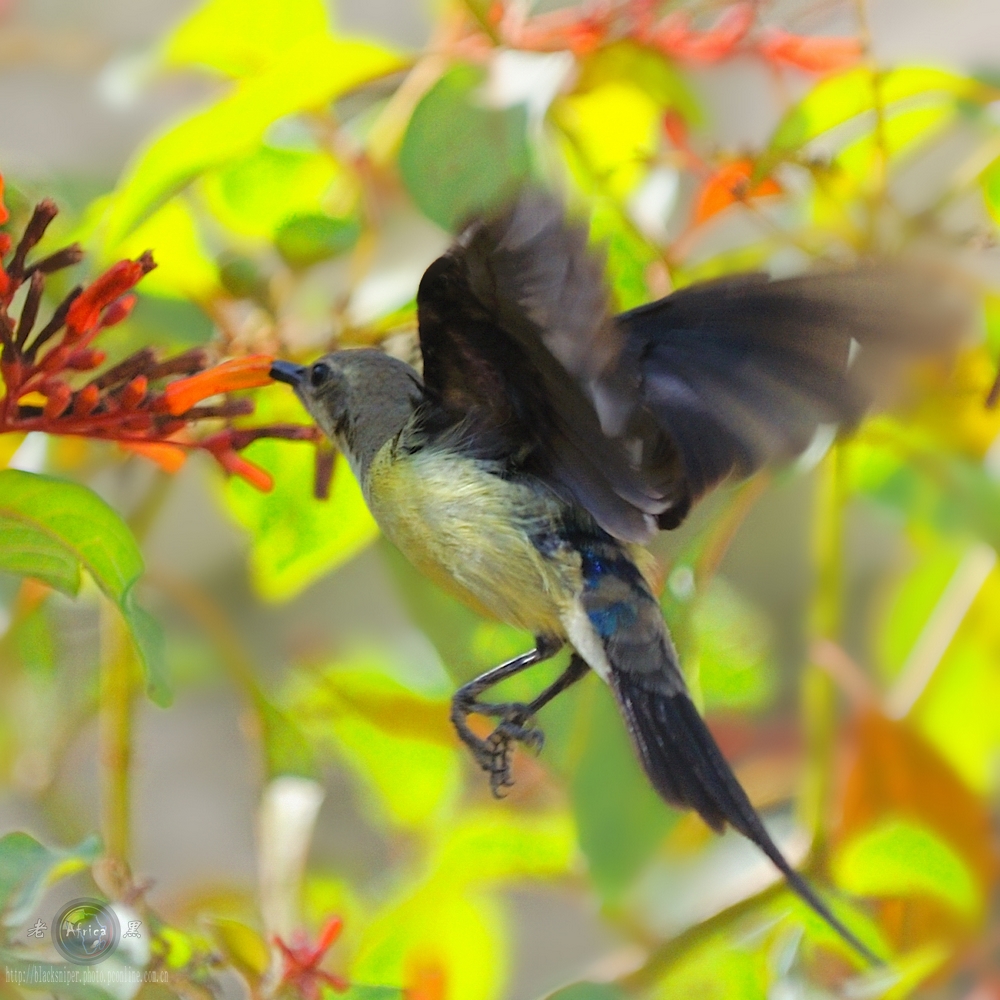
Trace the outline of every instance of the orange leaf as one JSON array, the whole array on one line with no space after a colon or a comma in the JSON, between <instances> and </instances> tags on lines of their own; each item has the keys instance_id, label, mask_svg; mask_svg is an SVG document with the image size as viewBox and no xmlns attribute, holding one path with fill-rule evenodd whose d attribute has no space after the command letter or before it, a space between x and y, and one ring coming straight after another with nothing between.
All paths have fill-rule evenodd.
<instances>
[{"instance_id":1,"label":"orange leaf","mask_svg":"<svg viewBox=\"0 0 1000 1000\"><path fill-rule=\"evenodd\" d=\"M173 415L181 415L203 399L225 392L268 385L271 380L269 372L274 358L264 355L252 355L224 362L210 369L172 383L164 390L164 398L168 412Z\"/></svg>"},{"instance_id":2,"label":"orange leaf","mask_svg":"<svg viewBox=\"0 0 1000 1000\"><path fill-rule=\"evenodd\" d=\"M0 175L0 224L6 223L9 218L9 212L3 200L4 188L4 179L2 175Z\"/></svg>"},{"instance_id":3,"label":"orange leaf","mask_svg":"<svg viewBox=\"0 0 1000 1000\"><path fill-rule=\"evenodd\" d=\"M140 455L156 463L165 471L171 474L177 473L186 461L186 452L181 448L164 442L118 441L119 448Z\"/></svg>"},{"instance_id":4,"label":"orange leaf","mask_svg":"<svg viewBox=\"0 0 1000 1000\"><path fill-rule=\"evenodd\" d=\"M753 166L752 161L744 159L731 162L722 167L707 181L700 194L695 210L695 223L701 224L735 202L763 196L782 194L782 189L778 183L769 177L755 185L751 185Z\"/></svg>"},{"instance_id":5,"label":"orange leaf","mask_svg":"<svg viewBox=\"0 0 1000 1000\"><path fill-rule=\"evenodd\" d=\"M405 1000L443 1000L447 997L445 969L440 961L434 960L415 961L411 956L405 977L406 983L403 993Z\"/></svg>"},{"instance_id":6,"label":"orange leaf","mask_svg":"<svg viewBox=\"0 0 1000 1000\"><path fill-rule=\"evenodd\" d=\"M963 857L987 894L997 870L990 816L982 801L963 783L947 762L907 723L890 720L876 711L865 712L856 722L853 758L844 788L838 840L843 843L886 817L909 817L937 833ZM911 946L939 935L946 917L933 904L920 901L893 901L884 915L888 928L902 945Z\"/></svg>"},{"instance_id":7,"label":"orange leaf","mask_svg":"<svg viewBox=\"0 0 1000 1000\"><path fill-rule=\"evenodd\" d=\"M809 72L820 73L844 70L857 62L863 53L860 41L852 37L814 37L795 35L776 28L768 31L757 47L765 58L773 62L790 66Z\"/></svg>"}]
</instances>

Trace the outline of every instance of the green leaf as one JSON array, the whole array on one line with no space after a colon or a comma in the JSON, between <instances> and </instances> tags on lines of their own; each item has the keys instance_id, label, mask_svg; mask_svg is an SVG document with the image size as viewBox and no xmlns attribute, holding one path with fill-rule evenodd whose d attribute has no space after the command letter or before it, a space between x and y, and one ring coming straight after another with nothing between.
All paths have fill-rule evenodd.
<instances>
[{"instance_id":1,"label":"green leaf","mask_svg":"<svg viewBox=\"0 0 1000 1000\"><path fill-rule=\"evenodd\" d=\"M530 171L530 152L527 139L527 113L523 105L499 110L485 106L477 94L485 80L485 72L477 67L458 65L449 70L423 97L412 114L398 157L403 182L421 210L443 229L454 229L474 214L498 204Z\"/></svg>"},{"instance_id":2,"label":"green leaf","mask_svg":"<svg viewBox=\"0 0 1000 1000\"><path fill-rule=\"evenodd\" d=\"M276 148L261 144L247 156L206 174L200 182L200 189L210 210L223 225L242 236L256 237L270 241L279 225L291 216L320 212L325 206L325 201L338 180L343 178L343 170L331 156L323 152Z\"/></svg>"},{"instance_id":3,"label":"green leaf","mask_svg":"<svg viewBox=\"0 0 1000 1000\"><path fill-rule=\"evenodd\" d=\"M580 75L575 88L577 92L587 92L610 82L628 82L636 86L663 108L674 108L691 124L701 124L703 114L689 85L672 62L653 50L629 40L623 40L600 48L582 61Z\"/></svg>"},{"instance_id":4,"label":"green leaf","mask_svg":"<svg viewBox=\"0 0 1000 1000\"><path fill-rule=\"evenodd\" d=\"M157 267L143 279L142 294L203 303L218 293L220 283L218 269L210 257L199 232L193 213L185 198L179 197L170 200L148 218L126 239L114 248L104 247L103 258L108 264L122 257L135 258L152 247Z\"/></svg>"},{"instance_id":5,"label":"green leaf","mask_svg":"<svg viewBox=\"0 0 1000 1000\"><path fill-rule=\"evenodd\" d=\"M275 484L273 491L265 495L236 477L227 480L224 495L228 511L247 529L251 536L250 575L257 592L268 601L285 601L295 596L311 584L360 552L376 538L379 531L365 504L361 491L346 460L338 455L329 499L322 501L313 497L314 449L309 444L262 439L246 449L246 456L272 473ZM262 422L286 421L305 423L310 419L290 392L279 389L257 394L258 407L255 419Z\"/></svg>"},{"instance_id":6,"label":"green leaf","mask_svg":"<svg viewBox=\"0 0 1000 1000\"><path fill-rule=\"evenodd\" d=\"M104 233L105 244L112 248L164 202L199 175L249 153L258 146L268 126L286 115L318 108L351 89L402 67L400 57L386 48L366 42L319 35L305 38L282 53L264 74L242 80L228 97L156 138L140 152L115 193Z\"/></svg>"},{"instance_id":7,"label":"green leaf","mask_svg":"<svg viewBox=\"0 0 1000 1000\"><path fill-rule=\"evenodd\" d=\"M350 249L356 244L361 232L360 224L354 219L340 219L318 214L293 216L282 224L275 233L275 247L284 260L294 268L305 268L338 255Z\"/></svg>"},{"instance_id":8,"label":"green leaf","mask_svg":"<svg viewBox=\"0 0 1000 1000\"><path fill-rule=\"evenodd\" d=\"M672 963L668 972L658 983L654 996L659 1000L694 997L700 1000L765 1000L768 996L768 973L766 957L758 950L734 939L734 934L716 933L704 941L697 942Z\"/></svg>"},{"instance_id":9,"label":"green leaf","mask_svg":"<svg viewBox=\"0 0 1000 1000\"><path fill-rule=\"evenodd\" d=\"M505 810L495 810L467 815L452 827L434 863L436 882L453 886L487 883L529 877L534 879L563 875L569 870L576 846L575 828L571 818L565 814L524 815Z\"/></svg>"},{"instance_id":10,"label":"green leaf","mask_svg":"<svg viewBox=\"0 0 1000 1000\"><path fill-rule=\"evenodd\" d=\"M607 198L595 198L591 217L590 241L596 246L606 250L607 256L606 272L618 310L627 310L649 302L650 296L645 276L650 264L660 259L655 249L638 235L624 217L621 209Z\"/></svg>"},{"instance_id":11,"label":"green leaf","mask_svg":"<svg viewBox=\"0 0 1000 1000\"><path fill-rule=\"evenodd\" d=\"M982 174L981 181L985 201L990 214L996 222L1000 224L1000 159L996 159ZM996 306L992 305L992 310L996 312ZM991 343L995 342L991 336ZM995 299L995 295L990 298Z\"/></svg>"},{"instance_id":12,"label":"green leaf","mask_svg":"<svg viewBox=\"0 0 1000 1000\"><path fill-rule=\"evenodd\" d=\"M975 878L959 854L933 831L909 819L891 818L883 821L848 841L836 854L831 867L837 882L845 891L857 895L890 897L931 896L965 917L974 919L982 910L984 899Z\"/></svg>"},{"instance_id":13,"label":"green leaf","mask_svg":"<svg viewBox=\"0 0 1000 1000\"><path fill-rule=\"evenodd\" d=\"M769 626L767 619L720 576L715 576L694 609L693 624L696 640L700 686L706 711L721 709L760 709L767 705L776 691L777 681L770 657Z\"/></svg>"},{"instance_id":14,"label":"green leaf","mask_svg":"<svg viewBox=\"0 0 1000 1000\"><path fill-rule=\"evenodd\" d=\"M644 177L659 145L662 107L639 86L631 82L611 80L592 90L563 97L553 105L552 116L568 139L573 154L566 157L584 191L595 187L617 199L625 199Z\"/></svg>"},{"instance_id":15,"label":"green leaf","mask_svg":"<svg viewBox=\"0 0 1000 1000\"><path fill-rule=\"evenodd\" d=\"M214 939L229 962L251 983L256 987L270 964L270 952L266 942L256 930L238 921L219 917L215 917L208 922Z\"/></svg>"},{"instance_id":16,"label":"green leaf","mask_svg":"<svg viewBox=\"0 0 1000 1000\"><path fill-rule=\"evenodd\" d=\"M983 628L975 629L970 622L970 628L963 625L936 669L932 680L910 713L913 722L969 787L984 796L992 796L997 786L996 750L1000 743L1000 715L991 708L1000 702L1000 672L993 657L983 656L983 649L995 648L996 634ZM995 619L996 595L995 591L980 598L983 618Z\"/></svg>"},{"instance_id":17,"label":"green leaf","mask_svg":"<svg viewBox=\"0 0 1000 1000\"><path fill-rule=\"evenodd\" d=\"M376 817L406 827L427 827L452 802L459 791L462 762L455 737L448 721L448 701L427 698L410 691L371 665L360 666L340 665L306 677L293 688L288 701L305 732L320 746L330 746L360 778Z\"/></svg>"},{"instance_id":18,"label":"green leaf","mask_svg":"<svg viewBox=\"0 0 1000 1000\"><path fill-rule=\"evenodd\" d=\"M80 583L80 562L73 554L44 531L0 515L0 569L19 575L31 575L61 592L73 596L78 592Z\"/></svg>"},{"instance_id":19,"label":"green leaf","mask_svg":"<svg viewBox=\"0 0 1000 1000\"><path fill-rule=\"evenodd\" d=\"M500 995L507 963L505 925L496 902L485 896L467 896L432 888L419 890L396 906L384 910L366 930L356 958L349 971L349 980L399 986L407 986L420 967L440 970L449 996L466 1000L496 1000Z\"/></svg>"},{"instance_id":20,"label":"green leaf","mask_svg":"<svg viewBox=\"0 0 1000 1000\"><path fill-rule=\"evenodd\" d=\"M208 0L174 30L164 44L163 59L167 66L202 65L236 77L263 72L271 66L278 56L303 39L328 33L329 27L327 12L322 0L285 0L280 4L250 0Z\"/></svg>"},{"instance_id":21,"label":"green leaf","mask_svg":"<svg viewBox=\"0 0 1000 1000\"><path fill-rule=\"evenodd\" d=\"M584 743L573 766L571 789L573 811L579 833L579 843L589 862L591 878L598 889L606 898L613 900L620 896L651 857L676 819L676 813L664 804L651 787L637 760L610 691L594 678L588 678L577 687L588 686L579 696L573 738Z\"/></svg>"},{"instance_id":22,"label":"green leaf","mask_svg":"<svg viewBox=\"0 0 1000 1000\"><path fill-rule=\"evenodd\" d=\"M933 105L904 111L886 117L878 141L874 134L868 134L849 144L837 155L835 162L855 184L864 185L875 173L876 158L879 154L879 143L889 159L902 156L940 133L942 126L954 120L956 110L950 106Z\"/></svg>"},{"instance_id":23,"label":"green leaf","mask_svg":"<svg viewBox=\"0 0 1000 1000\"><path fill-rule=\"evenodd\" d=\"M771 141L771 152L786 154L798 150L823 134L863 114L875 110L876 78L871 69L860 67L825 79L812 88L802 101L791 110L779 125ZM969 78L934 68L920 67L902 67L878 76L881 102L887 113L893 113L895 104L906 101L921 101L952 102L959 99L977 101L990 100L989 89ZM870 131L875 124L873 115Z\"/></svg>"},{"instance_id":24,"label":"green leaf","mask_svg":"<svg viewBox=\"0 0 1000 1000\"><path fill-rule=\"evenodd\" d=\"M33 908L38 904L48 886L86 867L96 859L102 846L96 837L87 838L76 847L65 851L48 848L26 833L15 832L0 838L0 910L3 926L10 928L17 927L31 917Z\"/></svg>"},{"instance_id":25,"label":"green leaf","mask_svg":"<svg viewBox=\"0 0 1000 1000\"><path fill-rule=\"evenodd\" d=\"M267 777L272 778L282 775L294 775L315 779L317 775L316 763L312 749L300 726L292 717L278 709L258 693L255 705L262 729L261 736L265 751Z\"/></svg>"},{"instance_id":26,"label":"green leaf","mask_svg":"<svg viewBox=\"0 0 1000 1000\"><path fill-rule=\"evenodd\" d=\"M0 471L0 569L37 577L72 597L78 591L81 567L88 572L105 595L117 605L129 627L145 668L150 697L161 705L169 702L169 689L165 673L162 634L156 621L138 605L133 591L144 570L142 556L134 537L116 512L85 486L58 479L10 469Z\"/></svg>"}]
</instances>

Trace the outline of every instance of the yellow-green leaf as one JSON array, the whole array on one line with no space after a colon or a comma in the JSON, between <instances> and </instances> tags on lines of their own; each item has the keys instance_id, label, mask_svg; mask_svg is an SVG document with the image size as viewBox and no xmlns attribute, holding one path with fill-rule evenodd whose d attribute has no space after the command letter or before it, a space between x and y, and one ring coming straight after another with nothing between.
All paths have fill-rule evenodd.
<instances>
[{"instance_id":1,"label":"yellow-green leaf","mask_svg":"<svg viewBox=\"0 0 1000 1000\"><path fill-rule=\"evenodd\" d=\"M456 886L500 881L524 877L541 878L565 874L569 869L576 846L575 826L567 813L528 815L497 809L465 816L450 832L439 853L432 878L436 883Z\"/></svg>"},{"instance_id":2,"label":"yellow-green leaf","mask_svg":"<svg viewBox=\"0 0 1000 1000\"><path fill-rule=\"evenodd\" d=\"M588 170L611 196L624 199L634 189L644 174L658 144L658 129L662 110L659 104L636 84L625 81L609 81L589 91L562 98L553 107L553 116L572 141Z\"/></svg>"},{"instance_id":3,"label":"yellow-green leaf","mask_svg":"<svg viewBox=\"0 0 1000 1000\"><path fill-rule=\"evenodd\" d=\"M766 618L720 576L716 576L694 610L693 621L696 638L700 685L706 710L744 708L761 708L767 705L776 688L776 678L770 657L769 624Z\"/></svg>"},{"instance_id":4,"label":"yellow-green leaf","mask_svg":"<svg viewBox=\"0 0 1000 1000\"><path fill-rule=\"evenodd\" d=\"M856 895L890 897L931 896L965 917L973 918L982 910L983 898L975 878L959 854L937 834L911 820L889 818L850 839L836 854L832 869L838 884L846 891Z\"/></svg>"},{"instance_id":5,"label":"yellow-green leaf","mask_svg":"<svg viewBox=\"0 0 1000 1000\"><path fill-rule=\"evenodd\" d=\"M701 111L688 84L672 62L653 50L630 40L622 40L598 49L582 61L579 77L575 88L578 93L589 91L609 83L622 82L635 85L663 108L675 108L691 123L700 123L702 119Z\"/></svg>"},{"instance_id":6,"label":"yellow-green leaf","mask_svg":"<svg viewBox=\"0 0 1000 1000\"><path fill-rule=\"evenodd\" d=\"M344 174L336 161L325 153L273 148L262 144L248 155L203 176L200 187L209 209L223 225L240 235L270 240L278 226L291 216L322 211L327 193Z\"/></svg>"},{"instance_id":7,"label":"yellow-green leaf","mask_svg":"<svg viewBox=\"0 0 1000 1000\"><path fill-rule=\"evenodd\" d=\"M207 0L173 31L164 44L163 61L168 66L201 65L235 77L264 72L280 54L303 39L329 33L328 13L322 0L282 0L281 4L260 0Z\"/></svg>"},{"instance_id":8,"label":"yellow-green leaf","mask_svg":"<svg viewBox=\"0 0 1000 1000\"><path fill-rule=\"evenodd\" d=\"M864 113L874 110L876 97L876 77L869 68L859 67L821 81L790 111L779 125L771 141L771 152L788 153L799 149L814 139ZM889 110L891 105L906 100L948 102L956 99L985 100L989 98L989 89L969 78L942 70L925 67L903 67L878 76L879 96L884 107Z\"/></svg>"},{"instance_id":9,"label":"yellow-green leaf","mask_svg":"<svg viewBox=\"0 0 1000 1000\"><path fill-rule=\"evenodd\" d=\"M270 963L270 953L266 943L259 933L247 925L235 920L216 917L209 922L209 927L216 942L229 962L255 987L267 969Z\"/></svg>"},{"instance_id":10,"label":"yellow-green leaf","mask_svg":"<svg viewBox=\"0 0 1000 1000\"><path fill-rule=\"evenodd\" d=\"M116 604L128 626L146 670L150 696L163 705L169 701L160 629L154 619L136 603L135 588L144 570L141 552L128 526L112 508L85 486L67 481L11 469L0 471L0 569L37 578L72 596L79 587L81 569L85 569L104 594Z\"/></svg>"},{"instance_id":11,"label":"yellow-green leaf","mask_svg":"<svg viewBox=\"0 0 1000 1000\"><path fill-rule=\"evenodd\" d=\"M374 668L335 667L305 678L289 695L296 717L316 743L330 745L358 776L369 795L371 809L377 818L408 827L423 827L432 821L453 801L459 789L462 761L448 718L448 702L417 695Z\"/></svg>"},{"instance_id":12,"label":"yellow-green leaf","mask_svg":"<svg viewBox=\"0 0 1000 1000\"><path fill-rule=\"evenodd\" d=\"M250 153L259 143L268 126L279 118L301 111L315 110L352 88L402 67L401 57L386 48L367 42L320 35L304 38L277 57L267 72L241 80L227 97L156 138L140 152L126 173L113 200L105 234L108 245L116 245L156 208L200 174Z\"/></svg>"},{"instance_id":13,"label":"yellow-green leaf","mask_svg":"<svg viewBox=\"0 0 1000 1000\"><path fill-rule=\"evenodd\" d=\"M152 248L157 267L144 278L141 289L144 294L204 302L219 291L218 268L209 256L200 237L195 219L189 205L183 197L175 197L154 213L117 247L105 249L103 257L107 262L126 257L133 258Z\"/></svg>"},{"instance_id":14,"label":"yellow-green leaf","mask_svg":"<svg viewBox=\"0 0 1000 1000\"><path fill-rule=\"evenodd\" d=\"M61 879L76 873L94 861L100 852L100 841L95 837L90 837L71 850L50 849L24 832L14 832L0 838L0 914L4 928L16 927L28 919L33 909L41 900L46 888Z\"/></svg>"},{"instance_id":15,"label":"yellow-green leaf","mask_svg":"<svg viewBox=\"0 0 1000 1000\"><path fill-rule=\"evenodd\" d=\"M1000 159L997 159L983 174L981 179L983 192L988 210L995 221L1000 224Z\"/></svg>"},{"instance_id":16,"label":"yellow-green leaf","mask_svg":"<svg viewBox=\"0 0 1000 1000\"><path fill-rule=\"evenodd\" d=\"M436 967L440 969L449 996L463 1000L494 1000L501 995L507 964L505 928L496 904L491 899L423 889L396 907L382 913L367 929L349 978L359 982L407 987L420 967Z\"/></svg>"}]
</instances>

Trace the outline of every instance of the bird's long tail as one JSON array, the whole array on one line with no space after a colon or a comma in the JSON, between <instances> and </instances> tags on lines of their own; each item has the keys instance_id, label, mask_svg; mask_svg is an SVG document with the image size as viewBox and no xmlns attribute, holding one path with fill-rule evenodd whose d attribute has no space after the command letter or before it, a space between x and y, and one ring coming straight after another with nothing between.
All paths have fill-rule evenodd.
<instances>
[{"instance_id":1,"label":"bird's long tail","mask_svg":"<svg viewBox=\"0 0 1000 1000\"><path fill-rule=\"evenodd\" d=\"M708 825L720 833L727 822L760 848L783 874L790 887L854 948L874 964L882 963L832 912L811 886L787 861L769 834L686 691L668 691L649 673L617 667L612 660L611 682L634 744L650 781L666 801L676 806L695 809Z\"/></svg>"}]
</instances>

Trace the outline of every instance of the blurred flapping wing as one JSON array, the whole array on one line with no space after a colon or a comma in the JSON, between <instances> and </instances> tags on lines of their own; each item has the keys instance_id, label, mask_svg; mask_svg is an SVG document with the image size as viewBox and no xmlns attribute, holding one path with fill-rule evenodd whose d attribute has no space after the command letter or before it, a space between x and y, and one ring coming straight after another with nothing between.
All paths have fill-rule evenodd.
<instances>
[{"instance_id":1,"label":"blurred flapping wing","mask_svg":"<svg viewBox=\"0 0 1000 1000\"><path fill-rule=\"evenodd\" d=\"M882 263L773 281L760 274L738 275L696 285L617 317L628 341L624 362L639 373L641 387L630 420L646 425L646 441L655 449L657 436L648 434L649 421L679 449L692 502L727 476L746 477L767 463L790 459L806 448L821 424L854 425L875 401L887 402L900 382L900 367L917 356L949 354L964 329L968 316L964 299L951 276L927 265Z\"/></svg>"},{"instance_id":2,"label":"blurred flapping wing","mask_svg":"<svg viewBox=\"0 0 1000 1000\"><path fill-rule=\"evenodd\" d=\"M449 252L433 263L423 277L418 294L418 313L425 389L435 405L429 416L432 431L456 430L463 434L466 446L544 480L562 495L586 508L605 529L622 538L647 539L656 529L656 517L665 506L664 498L646 485L620 440L604 433L593 400L606 380L611 385L625 341L610 315L601 262L587 250L586 229L567 223L558 200L530 190L499 216L473 223ZM635 387L617 392L616 402L634 400Z\"/></svg>"},{"instance_id":3,"label":"blurred flapping wing","mask_svg":"<svg viewBox=\"0 0 1000 1000\"><path fill-rule=\"evenodd\" d=\"M529 189L499 215L469 225L454 247L427 270L418 294L420 336L431 431L462 433L467 446L549 483L558 493L586 508L605 529L620 538L646 542L657 530L678 525L695 499L727 477L745 477L767 463L793 457L808 445L820 424L855 424L883 387L896 383L901 362L918 354L943 353L954 341L965 317L949 285L924 269L898 265L860 267L773 281L762 275L740 275L692 286L648 305L612 318L601 259L588 248L585 228L566 221L561 204L554 197Z\"/></svg>"}]
</instances>

